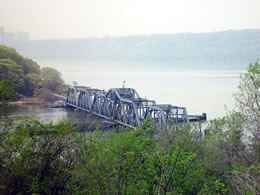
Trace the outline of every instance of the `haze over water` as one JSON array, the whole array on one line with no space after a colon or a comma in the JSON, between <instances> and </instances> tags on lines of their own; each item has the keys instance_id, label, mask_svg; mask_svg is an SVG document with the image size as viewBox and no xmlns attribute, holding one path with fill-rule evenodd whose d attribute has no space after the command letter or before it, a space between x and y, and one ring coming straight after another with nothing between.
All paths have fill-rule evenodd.
<instances>
[{"instance_id":1,"label":"haze over water","mask_svg":"<svg viewBox=\"0 0 260 195\"><path fill-rule=\"evenodd\" d=\"M154 100L158 103L163 104L170 104L178 106L183 106L187 108L188 114L196 114L207 113L208 119L224 116L227 111L235 108L233 95L236 91L239 81L240 74L246 70L243 67L227 69L223 68L215 68L210 65L197 67L192 70L192 65L183 67L175 65L161 64L161 66L148 66L144 63L96 61L83 60L79 61L75 60L57 60L39 59L37 60L41 66L49 66L55 68L61 72L66 83L72 85L73 80L77 82L78 86L87 86L94 88L105 89L122 87L123 81L126 80L126 87L135 88L141 97Z\"/></svg>"}]
</instances>

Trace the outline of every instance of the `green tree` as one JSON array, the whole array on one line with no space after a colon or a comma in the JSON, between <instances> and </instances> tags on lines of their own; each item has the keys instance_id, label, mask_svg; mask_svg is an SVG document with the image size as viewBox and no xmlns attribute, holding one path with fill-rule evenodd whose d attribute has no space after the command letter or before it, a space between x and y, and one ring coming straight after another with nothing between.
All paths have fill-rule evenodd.
<instances>
[{"instance_id":1,"label":"green tree","mask_svg":"<svg viewBox=\"0 0 260 195\"><path fill-rule=\"evenodd\" d=\"M16 64L22 68L24 75L31 73L40 74L40 68L38 64L32 60L27 58L25 58L18 53L17 53L15 49L7 47L3 45L0 45L0 59L7 59L11 60L16 63Z\"/></svg>"},{"instance_id":2,"label":"green tree","mask_svg":"<svg viewBox=\"0 0 260 195\"><path fill-rule=\"evenodd\" d=\"M108 133L95 132L90 134L86 134L81 144L83 147L83 153L79 169L76 169L70 181L68 190L71 194L74 190L80 193L96 194L98 193L119 194L165 194L169 193L176 194L192 194L199 193L205 181L205 174L200 163L199 158L202 145L198 140L197 136L194 137L189 131L190 127L180 128L176 131L166 128L159 132L151 126L150 122L145 122L142 127L138 128L134 131L127 129L122 129L116 133L112 132Z\"/></svg>"},{"instance_id":3,"label":"green tree","mask_svg":"<svg viewBox=\"0 0 260 195\"><path fill-rule=\"evenodd\" d=\"M16 100L17 96L17 94L13 88L9 80L7 79L5 79L0 81L0 102L3 103L10 101Z\"/></svg>"},{"instance_id":4,"label":"green tree","mask_svg":"<svg viewBox=\"0 0 260 195\"><path fill-rule=\"evenodd\" d=\"M0 59L7 59L11 60L21 67L22 62L23 64L24 58L19 54L18 54L14 48L10 48L3 45L0 45Z\"/></svg>"},{"instance_id":5,"label":"green tree","mask_svg":"<svg viewBox=\"0 0 260 195\"><path fill-rule=\"evenodd\" d=\"M0 81L0 118L2 118L2 116L6 116L6 115L10 110L10 106L7 104L11 101L12 101L16 100L18 95L16 91L13 88L11 82L7 79L5 79ZM1 132L1 127L0 130ZM1 122L0 124L1 126Z\"/></svg>"},{"instance_id":6,"label":"green tree","mask_svg":"<svg viewBox=\"0 0 260 195\"><path fill-rule=\"evenodd\" d=\"M61 73L56 70L56 69L48 67L45 67L41 69L41 77L43 81L43 86L48 89L54 92L59 93L62 91L62 87L64 84L64 82L62 78L61 77Z\"/></svg>"},{"instance_id":7,"label":"green tree","mask_svg":"<svg viewBox=\"0 0 260 195\"><path fill-rule=\"evenodd\" d=\"M24 76L21 67L19 66L14 62L8 59L0 59L0 80L7 79L9 79L11 83L14 87L16 91L20 93L24 92L25 83L24 82Z\"/></svg>"},{"instance_id":8,"label":"green tree","mask_svg":"<svg viewBox=\"0 0 260 195\"><path fill-rule=\"evenodd\" d=\"M251 141L253 149L256 152L255 157L259 158L255 160L259 161L260 163L260 65L258 61L249 65L247 73L243 74L241 77L241 79L239 87L239 91L235 96L242 115L245 120L245 127L248 132L252 137Z\"/></svg>"},{"instance_id":9,"label":"green tree","mask_svg":"<svg viewBox=\"0 0 260 195\"><path fill-rule=\"evenodd\" d=\"M75 129L69 122L62 122L58 124L43 124L36 120L28 118L18 121L3 132L0 130L0 179L2 187L6 194L62 194L65 190L68 181L77 163L77 155L80 151L80 147L77 140L80 134L76 134Z\"/></svg>"},{"instance_id":10,"label":"green tree","mask_svg":"<svg viewBox=\"0 0 260 195\"><path fill-rule=\"evenodd\" d=\"M25 78L25 82L27 93L28 94L33 95L35 90L39 89L42 85L42 81L40 75L34 73L30 73L26 75Z\"/></svg>"},{"instance_id":11,"label":"green tree","mask_svg":"<svg viewBox=\"0 0 260 195\"><path fill-rule=\"evenodd\" d=\"M16 86L16 91L25 95L32 95L34 91L33 85L36 84L36 80L39 80L36 75L40 75L40 68L38 64L32 60L27 58L22 57L20 54L15 51L15 49L0 45L0 79L10 78L11 82ZM24 75L28 75L25 79ZM34 74L33 76L30 74ZM38 88L37 86L36 89Z\"/></svg>"},{"instance_id":12,"label":"green tree","mask_svg":"<svg viewBox=\"0 0 260 195\"><path fill-rule=\"evenodd\" d=\"M259 184L260 180L260 65L258 61L254 63L250 63L248 69L246 73L241 75L241 80L239 86L239 92L235 94L235 97L243 119L244 120L243 127L244 132L245 136L245 141L247 149L247 154L243 156L247 159L248 163L243 169L236 169L232 171L232 181L237 190L241 192L249 192L253 194L260 194L260 188Z\"/></svg>"},{"instance_id":13,"label":"green tree","mask_svg":"<svg viewBox=\"0 0 260 195\"><path fill-rule=\"evenodd\" d=\"M61 73L56 70L56 69L48 67L45 67L41 69L41 78L45 81L54 81L58 83L64 83L63 79L61 77Z\"/></svg>"},{"instance_id":14,"label":"green tree","mask_svg":"<svg viewBox=\"0 0 260 195\"><path fill-rule=\"evenodd\" d=\"M42 96L49 96L49 92L51 93L55 92L56 93L62 93L64 90L63 86L64 82L61 77L61 73L56 70L52 68L47 67L40 70L40 66L34 61L30 59L24 57L17 53L15 49L7 47L3 45L0 45L0 80L10 78L10 80L15 87L15 90L20 93L27 96L32 96L36 89L37 91L41 85L44 89L39 92ZM42 95L42 93L46 92L47 90L47 94ZM42 79L42 82L39 80Z\"/></svg>"},{"instance_id":15,"label":"green tree","mask_svg":"<svg viewBox=\"0 0 260 195\"><path fill-rule=\"evenodd\" d=\"M260 177L260 123L260 109L259 105L260 101L260 66L258 61L249 65L247 72L241 75L241 80L238 89L239 89L235 96L238 108L238 110L230 112L227 116L212 121L208 129L207 159L210 160L205 162L206 167L209 172L215 171L215 175L218 174L226 181L230 183L233 193L240 194L260 194L260 189L259 185Z\"/></svg>"},{"instance_id":16,"label":"green tree","mask_svg":"<svg viewBox=\"0 0 260 195\"><path fill-rule=\"evenodd\" d=\"M40 75L40 67L37 63L30 59L26 58L25 58L22 64L21 65L21 66L23 70L24 75L26 75L30 73L34 73L35 74Z\"/></svg>"}]
</instances>

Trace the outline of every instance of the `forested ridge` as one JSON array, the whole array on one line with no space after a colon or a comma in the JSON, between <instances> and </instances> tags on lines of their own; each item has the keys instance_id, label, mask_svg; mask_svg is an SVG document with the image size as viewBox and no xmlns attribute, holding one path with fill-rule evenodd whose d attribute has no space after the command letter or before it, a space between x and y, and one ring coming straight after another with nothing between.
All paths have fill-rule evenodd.
<instances>
[{"instance_id":1,"label":"forested ridge","mask_svg":"<svg viewBox=\"0 0 260 195\"><path fill-rule=\"evenodd\" d=\"M153 62L155 60L166 61L183 60L191 62L194 61L226 61L230 62L234 61L238 62L242 60L248 63L260 57L260 29L249 29L247 30L233 30L208 33L193 33L171 34L134 35L130 36L108 36L101 38L71 39L36 40L12 43L12 46L24 55L33 58L52 58L95 59L118 60L132 60Z\"/></svg>"},{"instance_id":2,"label":"forested ridge","mask_svg":"<svg viewBox=\"0 0 260 195\"><path fill-rule=\"evenodd\" d=\"M149 120L144 122L141 127L134 129L122 128L105 132L98 129L93 132L81 133L69 121L64 121L57 124L44 124L33 118L27 118L14 121L7 120L1 121L0 138L0 192L8 194L245 194L256 195L260 194L260 71L260 64L256 62L249 65L247 72L241 75L241 80L235 97L237 104L237 110L231 111L224 117L210 121L204 135L198 132L199 127L191 124L179 124L170 127L166 126L160 130ZM6 98L11 94L9 89Z\"/></svg>"}]
</instances>

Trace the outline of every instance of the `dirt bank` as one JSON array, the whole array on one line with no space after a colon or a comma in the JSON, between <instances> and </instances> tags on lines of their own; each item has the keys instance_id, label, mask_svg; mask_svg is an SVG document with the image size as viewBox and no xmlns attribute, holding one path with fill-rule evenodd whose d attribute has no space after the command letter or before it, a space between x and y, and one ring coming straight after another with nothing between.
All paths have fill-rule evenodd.
<instances>
[{"instance_id":1,"label":"dirt bank","mask_svg":"<svg viewBox=\"0 0 260 195\"><path fill-rule=\"evenodd\" d=\"M9 104L13 105L28 104L44 104L44 101L39 99L40 98L29 97L25 97L20 99L19 100L10 102Z\"/></svg>"}]
</instances>

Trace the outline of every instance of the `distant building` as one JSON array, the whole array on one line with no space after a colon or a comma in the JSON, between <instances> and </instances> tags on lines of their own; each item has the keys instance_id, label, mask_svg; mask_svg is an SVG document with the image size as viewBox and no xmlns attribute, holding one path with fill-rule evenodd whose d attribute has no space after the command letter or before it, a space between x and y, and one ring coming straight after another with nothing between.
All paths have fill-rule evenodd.
<instances>
[{"instance_id":1,"label":"distant building","mask_svg":"<svg viewBox=\"0 0 260 195\"><path fill-rule=\"evenodd\" d=\"M4 43L8 43L13 42L15 37L15 33L9 32L5 32L4 35Z\"/></svg>"},{"instance_id":2,"label":"distant building","mask_svg":"<svg viewBox=\"0 0 260 195\"><path fill-rule=\"evenodd\" d=\"M0 26L0 43L3 43L4 39L4 34L5 30L4 32L4 27Z\"/></svg>"},{"instance_id":3,"label":"distant building","mask_svg":"<svg viewBox=\"0 0 260 195\"><path fill-rule=\"evenodd\" d=\"M15 32L14 35L14 41L25 41L29 40L29 33L25 32Z\"/></svg>"},{"instance_id":4,"label":"distant building","mask_svg":"<svg viewBox=\"0 0 260 195\"><path fill-rule=\"evenodd\" d=\"M25 41L29 40L29 33L25 32L6 32L4 28L5 27L0 26L0 43L5 44L7 44L18 41Z\"/></svg>"}]
</instances>

